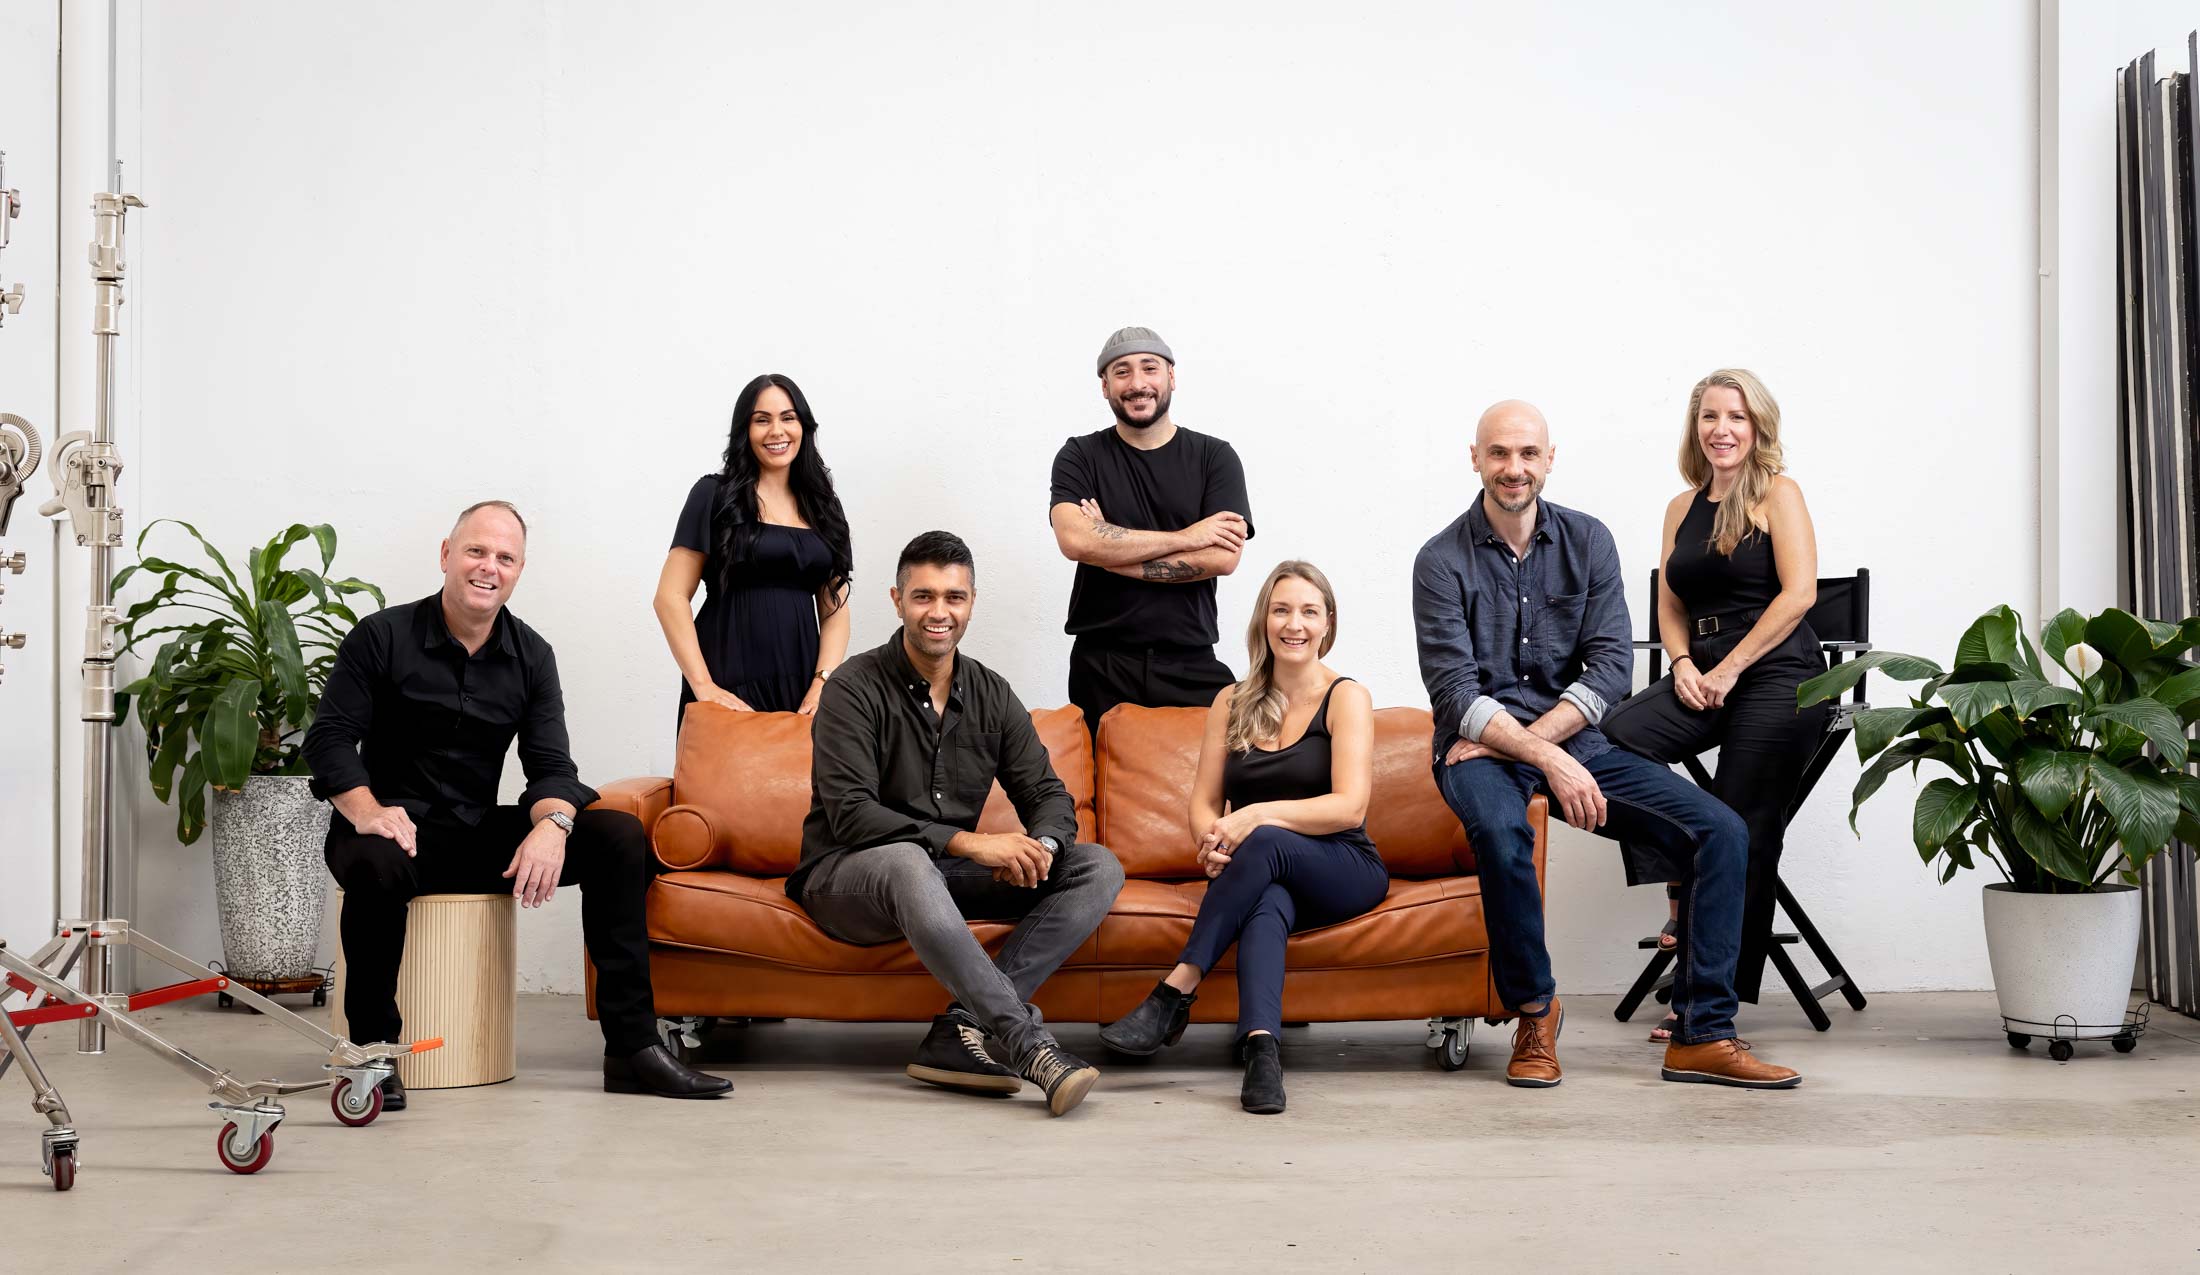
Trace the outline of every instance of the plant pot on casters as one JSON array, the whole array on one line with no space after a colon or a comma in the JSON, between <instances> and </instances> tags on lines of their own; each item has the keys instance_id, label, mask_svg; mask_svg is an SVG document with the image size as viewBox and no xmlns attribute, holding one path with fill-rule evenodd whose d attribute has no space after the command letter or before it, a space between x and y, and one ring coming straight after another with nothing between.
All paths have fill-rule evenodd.
<instances>
[{"instance_id":1,"label":"plant pot on casters","mask_svg":"<svg viewBox=\"0 0 2200 1275\"><path fill-rule=\"evenodd\" d=\"M381 591L362 581L330 576L337 538L331 527L296 524L247 555L244 577L191 524L161 519L138 537L140 560L114 577L116 595L138 572L161 577L152 595L130 607L117 631L124 653L155 637L165 638L145 674L116 695L117 720L134 714L146 734L150 783L157 797L178 807L177 836L189 845L206 830L210 788L216 883L227 975L263 993L312 993L316 1005L325 1003L325 979L316 967L327 878L322 852L331 808L311 795L300 743L315 713L337 647L358 617L345 600L362 593L382 604ZM178 527L195 541L209 567L144 555L145 540L162 524ZM284 566L290 548L310 538L320 551L321 570Z\"/></svg>"},{"instance_id":2,"label":"plant pot on casters","mask_svg":"<svg viewBox=\"0 0 2200 1275\"><path fill-rule=\"evenodd\" d=\"M2126 1011L2140 931L2139 869L2171 839L2200 845L2200 779L2187 772L2189 726L2200 717L2200 668L2182 658L2200 644L2200 617L2174 624L2140 619L2114 608L2089 619L2067 609L2046 624L2036 648L2012 610L2000 606L1980 617L1960 639L1952 671L1920 657L1885 651L1867 653L1803 684L1797 695L1803 707L1839 696L1867 670L1924 684L1907 707L1870 709L1854 721L1858 756L1870 764L1856 784L1851 816L1895 771L1933 762L1948 772L1917 791L1912 840L1943 882L1984 858L2007 878L1983 891L1990 964L2009 1042L2024 1049L2035 1035L2048 1036L2052 1058L2068 1060L2078 1040L2105 1039L2129 1053L2145 1024L2144 1010Z\"/></svg>"}]
</instances>

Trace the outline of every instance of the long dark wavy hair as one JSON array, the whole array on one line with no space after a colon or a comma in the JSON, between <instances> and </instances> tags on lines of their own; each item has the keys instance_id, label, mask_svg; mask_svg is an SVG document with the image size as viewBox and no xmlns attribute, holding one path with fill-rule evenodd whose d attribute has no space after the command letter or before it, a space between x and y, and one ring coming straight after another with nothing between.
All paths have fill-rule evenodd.
<instances>
[{"instance_id":1,"label":"long dark wavy hair","mask_svg":"<svg viewBox=\"0 0 2200 1275\"><path fill-rule=\"evenodd\" d=\"M818 424L803 393L792 379L774 372L754 378L739 392L733 412L728 443L724 454L719 495L713 518L713 544L719 566L717 588L729 588L734 566L751 558L762 529L756 490L760 469L749 439L750 420L762 391L775 386L787 394L804 431L788 476L801 515L824 540L830 557L828 596L841 598L852 576L852 551L848 522L817 444Z\"/></svg>"}]
</instances>

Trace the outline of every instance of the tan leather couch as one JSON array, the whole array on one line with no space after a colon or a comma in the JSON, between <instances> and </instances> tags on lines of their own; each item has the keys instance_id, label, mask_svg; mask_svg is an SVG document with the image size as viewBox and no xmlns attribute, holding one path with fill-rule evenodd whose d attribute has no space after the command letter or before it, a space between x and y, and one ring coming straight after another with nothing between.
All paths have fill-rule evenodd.
<instances>
[{"instance_id":1,"label":"tan leather couch","mask_svg":"<svg viewBox=\"0 0 2200 1275\"><path fill-rule=\"evenodd\" d=\"M603 787L599 806L627 810L642 819L665 871L652 885L647 907L655 994L659 1015L922 1021L943 1010L949 997L903 942L859 947L828 938L783 892L783 878L798 864L801 826L809 805L810 720L793 714L755 714L700 703L689 710L672 778L628 778ZM1282 1012L1287 1022L1502 1017L1491 981L1480 889L1462 831L1435 787L1429 768L1430 715L1420 709L1392 708L1376 712L1375 780L1367 825L1394 878L1388 896L1373 913L1291 937ZM1031 714L1057 773L1076 801L1081 838L1106 844L1122 860L1128 879L1108 919L1034 998L1050 1022L1108 1022L1128 1012L1177 961L1207 884L1194 862L1186 814L1206 710L1122 707L1101 722L1097 764L1078 709L1066 707ZM1234 948L1201 987L1194 1022L1236 1021ZM1021 831L1014 810L996 785L979 830ZM1545 800L1529 805L1540 881L1547 842ZM1010 923L972 922L974 934L996 952Z\"/></svg>"}]
</instances>

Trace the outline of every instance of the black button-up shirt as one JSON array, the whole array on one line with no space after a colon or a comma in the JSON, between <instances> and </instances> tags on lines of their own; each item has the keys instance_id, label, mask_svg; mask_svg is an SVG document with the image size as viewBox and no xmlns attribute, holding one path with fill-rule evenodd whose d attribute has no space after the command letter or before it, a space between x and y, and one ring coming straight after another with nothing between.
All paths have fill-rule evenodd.
<instances>
[{"instance_id":1,"label":"black button-up shirt","mask_svg":"<svg viewBox=\"0 0 2200 1275\"><path fill-rule=\"evenodd\" d=\"M341 644L303 748L315 797L326 798L365 785L382 804L402 807L417 819L438 815L474 825L495 805L504 760L516 736L527 787L519 802L524 810L543 798L560 798L585 808L599 795L580 781L570 753L557 665L550 644L507 609L500 611L488 640L472 655L449 634L438 594L364 617Z\"/></svg>"},{"instance_id":2,"label":"black button-up shirt","mask_svg":"<svg viewBox=\"0 0 2200 1275\"><path fill-rule=\"evenodd\" d=\"M1029 837L1051 836L1063 847L1076 841L1075 803L1052 769L1047 750L1009 682L966 655L956 655L944 714L934 713L929 682L910 665L898 630L883 646L846 659L827 683L812 723L812 805L804 824L801 865L785 884L789 897L799 901L802 884L818 862L832 855L900 842L918 842L940 857L956 832L974 831L996 778L1016 809Z\"/></svg>"}]
</instances>

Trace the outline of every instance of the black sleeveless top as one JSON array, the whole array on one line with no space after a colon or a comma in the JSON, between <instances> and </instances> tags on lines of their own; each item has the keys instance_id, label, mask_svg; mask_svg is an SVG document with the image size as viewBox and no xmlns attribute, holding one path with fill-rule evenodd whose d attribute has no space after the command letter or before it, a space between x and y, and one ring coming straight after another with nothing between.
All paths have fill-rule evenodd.
<instances>
[{"instance_id":1,"label":"black sleeveless top","mask_svg":"<svg viewBox=\"0 0 2200 1275\"><path fill-rule=\"evenodd\" d=\"M1708 498L1708 487L1697 492L1678 529L1663 578L1694 620L1715 615L1723 618L1718 634L1691 638L1692 645L1724 653L1754 625L1754 617L1743 619L1743 615L1765 610L1781 591L1771 532L1752 529L1736 544L1732 554L1721 555L1711 541L1719 503ZM1765 653L1764 661L1780 655L1822 664L1817 638L1805 620L1775 651Z\"/></svg>"},{"instance_id":2,"label":"black sleeveless top","mask_svg":"<svg viewBox=\"0 0 2200 1275\"><path fill-rule=\"evenodd\" d=\"M1327 723L1327 710L1336 686L1350 679L1340 676L1332 682L1301 738L1290 746L1270 751L1253 747L1243 752L1227 751L1223 779L1223 795L1232 810L1262 802L1300 800L1327 795L1333 791L1332 742ZM1334 839L1358 845L1372 852L1375 848L1363 825L1330 835Z\"/></svg>"}]
</instances>

